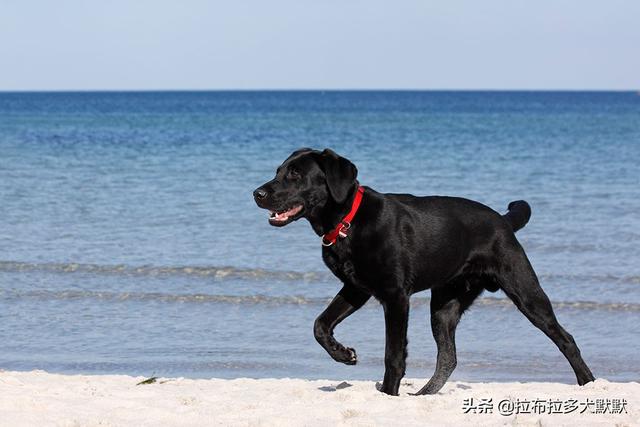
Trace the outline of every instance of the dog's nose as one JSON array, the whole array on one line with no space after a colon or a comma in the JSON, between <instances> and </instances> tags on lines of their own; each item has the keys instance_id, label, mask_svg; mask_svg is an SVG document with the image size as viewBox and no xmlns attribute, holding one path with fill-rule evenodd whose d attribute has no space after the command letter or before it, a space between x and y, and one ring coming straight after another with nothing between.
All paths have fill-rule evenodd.
<instances>
[{"instance_id":1,"label":"dog's nose","mask_svg":"<svg viewBox=\"0 0 640 427\"><path fill-rule=\"evenodd\" d=\"M262 188L257 188L253 193L255 199L257 200L261 200L267 197L268 194L267 191Z\"/></svg>"}]
</instances>

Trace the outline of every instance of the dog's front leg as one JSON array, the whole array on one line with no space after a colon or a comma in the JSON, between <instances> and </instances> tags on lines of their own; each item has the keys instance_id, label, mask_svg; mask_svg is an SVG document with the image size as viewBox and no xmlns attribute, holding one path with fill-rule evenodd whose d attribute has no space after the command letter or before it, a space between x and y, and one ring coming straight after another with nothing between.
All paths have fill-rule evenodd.
<instances>
[{"instance_id":1,"label":"dog's front leg","mask_svg":"<svg viewBox=\"0 0 640 427\"><path fill-rule=\"evenodd\" d=\"M398 391L401 380L405 374L407 353L406 349L407 345L407 331L409 311L409 297L403 293L387 299L382 302L384 308L386 332L385 359L385 373L383 382L380 391L390 395L398 395Z\"/></svg>"},{"instance_id":2,"label":"dog's front leg","mask_svg":"<svg viewBox=\"0 0 640 427\"><path fill-rule=\"evenodd\" d=\"M356 311L366 303L371 296L351 287L346 284L326 308L315 321L314 326L314 335L319 344L325 349L334 360L350 365L356 364L357 360L356 351L352 348L348 348L337 342L333 336L334 328L344 319Z\"/></svg>"}]
</instances>

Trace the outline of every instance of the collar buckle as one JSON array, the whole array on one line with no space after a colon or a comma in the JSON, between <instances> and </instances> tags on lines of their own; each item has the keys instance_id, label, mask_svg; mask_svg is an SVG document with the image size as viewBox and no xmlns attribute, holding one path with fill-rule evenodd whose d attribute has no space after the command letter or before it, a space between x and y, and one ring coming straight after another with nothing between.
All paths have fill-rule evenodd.
<instances>
[{"instance_id":1,"label":"collar buckle","mask_svg":"<svg viewBox=\"0 0 640 427\"><path fill-rule=\"evenodd\" d=\"M340 224L343 224L338 233L338 237L342 238L346 238L347 236L347 232L351 226L350 222L344 221Z\"/></svg>"},{"instance_id":2,"label":"collar buckle","mask_svg":"<svg viewBox=\"0 0 640 427\"><path fill-rule=\"evenodd\" d=\"M358 187L350 211L331 232L327 233L321 237L321 244L326 247L332 246L336 242L338 238L344 239L348 235L347 231L351 228L351 222L355 215L360 205L364 192L364 188L358 185Z\"/></svg>"}]
</instances>

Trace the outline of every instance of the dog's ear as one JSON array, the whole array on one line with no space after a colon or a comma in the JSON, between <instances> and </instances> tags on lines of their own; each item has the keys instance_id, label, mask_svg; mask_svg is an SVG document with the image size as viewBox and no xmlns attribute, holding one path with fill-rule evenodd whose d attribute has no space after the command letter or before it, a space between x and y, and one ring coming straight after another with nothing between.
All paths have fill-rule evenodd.
<instances>
[{"instance_id":1,"label":"dog's ear","mask_svg":"<svg viewBox=\"0 0 640 427\"><path fill-rule=\"evenodd\" d=\"M326 176L327 185L331 196L337 203L341 203L345 202L350 190L356 182L357 174L357 169L353 163L347 159L340 156L330 149L324 149L320 155L320 162Z\"/></svg>"}]
</instances>

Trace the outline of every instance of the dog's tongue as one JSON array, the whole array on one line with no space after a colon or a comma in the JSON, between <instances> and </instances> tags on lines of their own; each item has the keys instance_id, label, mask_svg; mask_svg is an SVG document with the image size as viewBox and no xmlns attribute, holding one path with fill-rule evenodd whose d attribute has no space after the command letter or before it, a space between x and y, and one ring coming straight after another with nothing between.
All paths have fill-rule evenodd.
<instances>
[{"instance_id":1,"label":"dog's tongue","mask_svg":"<svg viewBox=\"0 0 640 427\"><path fill-rule=\"evenodd\" d=\"M283 220L287 218L287 212L283 213L278 213L272 212L271 214L271 218L274 219L279 220Z\"/></svg>"},{"instance_id":2,"label":"dog's tongue","mask_svg":"<svg viewBox=\"0 0 640 427\"><path fill-rule=\"evenodd\" d=\"M302 209L302 206L300 205L281 213L271 212L271 219L280 220L286 220L287 218L296 214Z\"/></svg>"}]
</instances>

